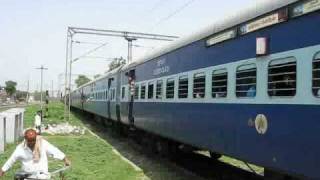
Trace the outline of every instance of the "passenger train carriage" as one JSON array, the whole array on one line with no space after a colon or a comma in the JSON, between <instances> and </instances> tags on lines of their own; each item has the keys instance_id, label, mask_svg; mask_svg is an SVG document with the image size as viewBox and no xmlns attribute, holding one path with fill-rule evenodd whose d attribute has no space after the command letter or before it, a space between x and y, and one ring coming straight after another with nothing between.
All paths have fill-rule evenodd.
<instances>
[{"instance_id":1,"label":"passenger train carriage","mask_svg":"<svg viewBox=\"0 0 320 180\"><path fill-rule=\"evenodd\" d=\"M215 24L202 32L185 39L140 60L126 65L106 74L102 77L86 84L72 92L72 106L79 109L98 115L170 140L220 154L224 154L274 170L311 178L320 178L320 140L320 10L320 0L299 1L295 0L282 0L265 2L251 10L247 10L236 17L224 20Z\"/></svg>"}]
</instances>

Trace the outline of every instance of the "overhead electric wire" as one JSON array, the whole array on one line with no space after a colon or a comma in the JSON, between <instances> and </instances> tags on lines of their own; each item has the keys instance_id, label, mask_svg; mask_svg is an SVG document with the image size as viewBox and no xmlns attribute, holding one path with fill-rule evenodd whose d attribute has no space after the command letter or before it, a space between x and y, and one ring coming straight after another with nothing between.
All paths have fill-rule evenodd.
<instances>
[{"instance_id":1,"label":"overhead electric wire","mask_svg":"<svg viewBox=\"0 0 320 180\"><path fill-rule=\"evenodd\" d=\"M164 2L169 0L161 0L157 1L153 7L148 11L151 12L155 10L160 7L160 5Z\"/></svg>"},{"instance_id":2,"label":"overhead electric wire","mask_svg":"<svg viewBox=\"0 0 320 180\"><path fill-rule=\"evenodd\" d=\"M78 58L73 59L72 62L74 62L80 59L81 58L85 57L90 54L94 52L108 44L109 43L106 43L102 44L99 46L93 49L88 51L82 55L77 57Z\"/></svg>"},{"instance_id":3,"label":"overhead electric wire","mask_svg":"<svg viewBox=\"0 0 320 180\"><path fill-rule=\"evenodd\" d=\"M174 11L174 12L163 18L159 20L153 28L160 24L161 23L168 20L180 12L194 2L196 0L190 0L187 2L179 8Z\"/></svg>"}]
</instances>

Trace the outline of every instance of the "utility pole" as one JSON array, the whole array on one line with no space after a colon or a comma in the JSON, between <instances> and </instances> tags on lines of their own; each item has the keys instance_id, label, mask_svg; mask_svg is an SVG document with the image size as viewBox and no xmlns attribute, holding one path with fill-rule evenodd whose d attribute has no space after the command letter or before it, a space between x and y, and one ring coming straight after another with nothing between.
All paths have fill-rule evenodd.
<instances>
[{"instance_id":1,"label":"utility pole","mask_svg":"<svg viewBox=\"0 0 320 180\"><path fill-rule=\"evenodd\" d=\"M70 86L68 89L68 65L69 55L70 57L69 49L71 48L70 45L70 38L72 42L72 35L69 30L68 28L67 35L67 39L66 52L66 56L65 73L65 79L64 96L64 119L67 120L65 119L69 118L69 114L70 114L68 110L69 110L68 105L67 107L68 100L67 93L68 91L70 95L70 88L69 90ZM71 72L70 73L71 75Z\"/></svg>"},{"instance_id":2,"label":"utility pole","mask_svg":"<svg viewBox=\"0 0 320 180\"><path fill-rule=\"evenodd\" d=\"M125 38L128 42L128 55L127 60L128 62L126 63L130 63L132 60L132 42L138 39L134 38L126 36L125 36Z\"/></svg>"},{"instance_id":3,"label":"utility pole","mask_svg":"<svg viewBox=\"0 0 320 180\"><path fill-rule=\"evenodd\" d=\"M27 85L27 92L26 103L29 104L29 80L28 78Z\"/></svg>"},{"instance_id":4,"label":"utility pole","mask_svg":"<svg viewBox=\"0 0 320 180\"><path fill-rule=\"evenodd\" d=\"M41 70L41 78L40 93L40 99L41 113L41 121L43 116L42 114L44 113L42 113L43 111L43 96L42 92L43 82L43 70L48 70L48 68L44 68L44 67L42 64L40 68L36 68L36 69Z\"/></svg>"}]
</instances>

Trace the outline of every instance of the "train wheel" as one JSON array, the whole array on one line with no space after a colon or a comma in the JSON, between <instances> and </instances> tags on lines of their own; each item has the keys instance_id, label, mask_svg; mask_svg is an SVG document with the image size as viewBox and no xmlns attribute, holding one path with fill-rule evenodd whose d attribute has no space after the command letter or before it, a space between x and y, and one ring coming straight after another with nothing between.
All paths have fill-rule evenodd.
<instances>
[{"instance_id":1,"label":"train wheel","mask_svg":"<svg viewBox=\"0 0 320 180\"><path fill-rule=\"evenodd\" d=\"M209 152L210 154L210 158L214 160L218 160L221 156L222 158L222 155L211 151Z\"/></svg>"}]
</instances>

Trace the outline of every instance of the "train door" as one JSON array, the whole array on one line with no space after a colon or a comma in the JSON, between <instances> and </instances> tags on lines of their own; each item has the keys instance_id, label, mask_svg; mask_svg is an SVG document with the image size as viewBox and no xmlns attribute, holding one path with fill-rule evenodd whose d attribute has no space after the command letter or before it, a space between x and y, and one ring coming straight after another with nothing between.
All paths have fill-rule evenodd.
<instances>
[{"instance_id":1,"label":"train door","mask_svg":"<svg viewBox=\"0 0 320 180\"><path fill-rule=\"evenodd\" d=\"M81 107L82 111L84 108L85 96L83 90L83 88L80 89L80 95Z\"/></svg>"},{"instance_id":2,"label":"train door","mask_svg":"<svg viewBox=\"0 0 320 180\"><path fill-rule=\"evenodd\" d=\"M128 117L129 123L130 126L134 126L134 122L133 109L134 96L135 90L135 70L130 70L128 74L128 78L129 90L130 93L129 94L128 113Z\"/></svg>"},{"instance_id":3,"label":"train door","mask_svg":"<svg viewBox=\"0 0 320 180\"><path fill-rule=\"evenodd\" d=\"M108 79L107 88L107 96L108 94L107 103L107 115L108 119L111 119L111 98L112 94L110 90L111 90L111 86L113 79L114 78L110 78Z\"/></svg>"}]
</instances>

